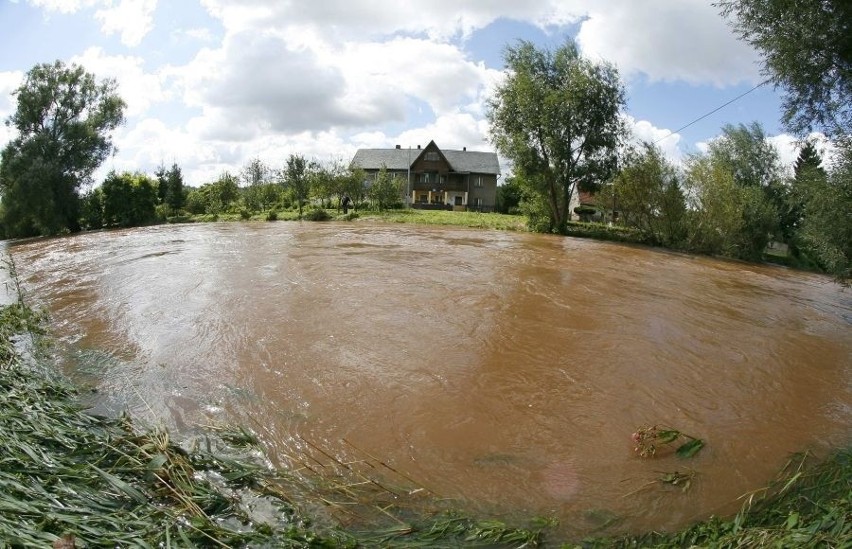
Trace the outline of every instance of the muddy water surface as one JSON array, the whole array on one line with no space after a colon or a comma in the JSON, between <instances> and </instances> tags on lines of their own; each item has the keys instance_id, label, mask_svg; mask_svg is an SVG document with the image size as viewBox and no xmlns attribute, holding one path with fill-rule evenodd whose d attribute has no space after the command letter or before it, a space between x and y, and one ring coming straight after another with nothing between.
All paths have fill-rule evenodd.
<instances>
[{"instance_id":1,"label":"muddy water surface","mask_svg":"<svg viewBox=\"0 0 852 549\"><path fill-rule=\"evenodd\" d=\"M791 452L812 449L820 452L852 442L852 295L821 276L610 244L550 236L399 225L282 223L212 224L107 232L20 244L10 248L28 296L49 309L62 360L74 378L98 386L98 411L130 411L135 417L188 432L208 423L243 423L259 434L274 461L283 464L308 443L344 460L369 455L459 508L498 517L545 515L559 518L568 535L674 528L709 515L737 512L739 495L767 484ZM629 436L639 425L663 423L707 440L707 447L687 464L670 455L642 461L633 453ZM694 486L685 493L650 484L661 471L697 470Z\"/></svg>"}]
</instances>

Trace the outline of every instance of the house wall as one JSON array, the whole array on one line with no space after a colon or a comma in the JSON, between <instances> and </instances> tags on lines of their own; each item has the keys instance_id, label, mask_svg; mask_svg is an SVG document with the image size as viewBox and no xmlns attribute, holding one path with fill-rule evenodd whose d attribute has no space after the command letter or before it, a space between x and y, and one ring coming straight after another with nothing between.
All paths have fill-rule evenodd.
<instances>
[{"instance_id":1,"label":"house wall","mask_svg":"<svg viewBox=\"0 0 852 549\"><path fill-rule=\"evenodd\" d=\"M413 161L410 170L410 183L408 171L389 172L402 179L403 185L402 199L408 203L423 204L425 199L428 204L455 205L456 197L461 197L463 204L470 209L480 209L484 211L494 211L496 204L497 182L498 176L494 174L458 173L451 171L451 167L438 147L431 143L423 149L411 150ZM368 178L368 185L375 180L378 170L367 170Z\"/></svg>"}]
</instances>

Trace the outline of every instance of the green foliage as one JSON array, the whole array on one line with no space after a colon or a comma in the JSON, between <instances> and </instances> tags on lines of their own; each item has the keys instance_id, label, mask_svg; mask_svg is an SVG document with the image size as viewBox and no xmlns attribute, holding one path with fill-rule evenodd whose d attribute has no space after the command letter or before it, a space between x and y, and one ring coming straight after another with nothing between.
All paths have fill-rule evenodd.
<instances>
[{"instance_id":1,"label":"green foliage","mask_svg":"<svg viewBox=\"0 0 852 549\"><path fill-rule=\"evenodd\" d=\"M113 171L109 173L100 188L103 196L103 225L108 226L117 226L126 227L142 225L153 222L156 218L156 207L158 199L157 190L157 183L143 174L133 174L126 172L119 174Z\"/></svg>"},{"instance_id":2,"label":"green foliage","mask_svg":"<svg viewBox=\"0 0 852 549\"><path fill-rule=\"evenodd\" d=\"M94 230L102 228L104 225L103 206L104 202L102 189L99 187L90 190L82 196L81 205L80 223L82 228L88 230Z\"/></svg>"},{"instance_id":3,"label":"green foliage","mask_svg":"<svg viewBox=\"0 0 852 549\"><path fill-rule=\"evenodd\" d=\"M292 199L296 202L300 219L302 216L304 205L310 197L313 180L311 173L315 168L315 164L309 161L303 156L294 154L290 154L287 159L285 167L282 175L283 183L291 195Z\"/></svg>"},{"instance_id":4,"label":"green foliage","mask_svg":"<svg viewBox=\"0 0 852 549\"><path fill-rule=\"evenodd\" d=\"M688 220L688 248L696 252L753 260L760 260L769 240L769 235L776 223L776 212L766 199L762 190L756 187L741 187L735 182L734 175L724 163L716 162L709 156L696 156L687 161L686 192L690 210Z\"/></svg>"},{"instance_id":5,"label":"green foliage","mask_svg":"<svg viewBox=\"0 0 852 549\"><path fill-rule=\"evenodd\" d=\"M589 216L594 214L598 212L597 208L593 206L583 205L574 208L574 213L580 216Z\"/></svg>"},{"instance_id":6,"label":"green foliage","mask_svg":"<svg viewBox=\"0 0 852 549\"><path fill-rule=\"evenodd\" d=\"M116 86L110 79L98 85L93 76L77 65L66 66L59 60L53 64L38 64L26 74L24 82L14 93L17 97L17 110L6 122L19 133L3 150L0 159L0 196L3 206L3 224L8 236L29 236L39 234L56 234L63 231L79 230L80 200L78 192L82 185L90 182L91 174L114 149L108 134L123 122L124 103L115 92Z\"/></svg>"},{"instance_id":7,"label":"green foliage","mask_svg":"<svg viewBox=\"0 0 852 549\"><path fill-rule=\"evenodd\" d=\"M816 169L803 170L795 180L796 190L795 195L801 202L801 219L797 234L797 247L799 251L813 258L822 269L836 277L840 281L848 283L852 277L852 138L839 143L837 162L828 176Z\"/></svg>"},{"instance_id":8,"label":"green foliage","mask_svg":"<svg viewBox=\"0 0 852 549\"><path fill-rule=\"evenodd\" d=\"M387 168L383 166L377 175L376 179L373 183L368 192L368 196L377 210L381 211L400 205L400 199L402 191L402 183L399 179L388 173Z\"/></svg>"},{"instance_id":9,"label":"green foliage","mask_svg":"<svg viewBox=\"0 0 852 549\"><path fill-rule=\"evenodd\" d=\"M278 219L278 213L277 211L273 209L274 210L270 210L266 213L265 220L268 221L277 221Z\"/></svg>"},{"instance_id":10,"label":"green foliage","mask_svg":"<svg viewBox=\"0 0 852 549\"><path fill-rule=\"evenodd\" d=\"M666 428L656 425L640 427L631 437L635 445L634 450L639 456L645 458L654 457L659 449L684 439L686 441L680 443L675 451L677 456L683 458L691 458L706 445L703 440L686 434L676 429Z\"/></svg>"},{"instance_id":11,"label":"green foliage","mask_svg":"<svg viewBox=\"0 0 852 549\"><path fill-rule=\"evenodd\" d=\"M520 204L524 198L524 192L522 184L517 176L511 176L506 179L503 184L497 187L496 208L496 212L507 214L514 210L519 210Z\"/></svg>"},{"instance_id":12,"label":"green foliage","mask_svg":"<svg viewBox=\"0 0 852 549\"><path fill-rule=\"evenodd\" d=\"M193 215L220 215L232 209L239 211L237 203L240 197L240 190L237 184L237 179L228 172L224 172L215 182L206 184L197 189L190 189L186 196L185 209Z\"/></svg>"},{"instance_id":13,"label":"green foliage","mask_svg":"<svg viewBox=\"0 0 852 549\"><path fill-rule=\"evenodd\" d=\"M813 140L807 140L803 145L795 162L793 167L794 171L794 176L798 178L805 175L808 171L815 171L825 175L825 171L822 166L822 158L817 150Z\"/></svg>"},{"instance_id":14,"label":"green foliage","mask_svg":"<svg viewBox=\"0 0 852 549\"><path fill-rule=\"evenodd\" d=\"M175 162L170 169L164 173L165 192L162 201L174 212L181 210L184 206L186 197L184 190L183 176L180 168ZM160 179L160 189L163 185L163 181Z\"/></svg>"},{"instance_id":15,"label":"green foliage","mask_svg":"<svg viewBox=\"0 0 852 549\"><path fill-rule=\"evenodd\" d=\"M742 509L737 515L726 520L714 517L678 532L664 533L653 532L634 536L585 540L583 546L593 548L624 548L641 547L656 548L703 547L847 547L852 536L852 499L849 494L852 483L852 451L845 449L838 452L818 464L810 464L811 456L804 454L794 455L774 481L767 487L748 495Z\"/></svg>"},{"instance_id":16,"label":"green foliage","mask_svg":"<svg viewBox=\"0 0 852 549\"><path fill-rule=\"evenodd\" d=\"M270 180L274 172L262 161L258 157L249 161L240 174L240 178L244 185L242 192L242 197L246 207L250 211L257 212L264 211L276 204L281 198L281 187Z\"/></svg>"},{"instance_id":17,"label":"green foliage","mask_svg":"<svg viewBox=\"0 0 852 549\"><path fill-rule=\"evenodd\" d=\"M624 159L624 165L611 184L604 187L599 196L599 202L617 211L619 223L639 230L647 241L674 248L683 247L686 234L686 204L675 167L664 157L662 150L646 142L640 150L631 150Z\"/></svg>"},{"instance_id":18,"label":"green foliage","mask_svg":"<svg viewBox=\"0 0 852 549\"><path fill-rule=\"evenodd\" d=\"M366 198L366 189L365 182L367 178L364 170L360 168L352 167L341 176L342 178L340 189L342 195L349 196L353 203L353 207L356 211Z\"/></svg>"},{"instance_id":19,"label":"green foliage","mask_svg":"<svg viewBox=\"0 0 852 549\"><path fill-rule=\"evenodd\" d=\"M783 174L783 169L777 149L769 142L761 124L754 122L749 125L741 124L737 126L725 125L722 129L722 136L710 142L708 149L708 154L713 162L723 166L731 172L737 185L744 187L757 187L764 188L781 179Z\"/></svg>"},{"instance_id":20,"label":"green foliage","mask_svg":"<svg viewBox=\"0 0 852 549\"><path fill-rule=\"evenodd\" d=\"M325 208L314 208L309 210L305 216L305 219L312 221L329 221L332 217Z\"/></svg>"},{"instance_id":21,"label":"green foliage","mask_svg":"<svg viewBox=\"0 0 852 549\"><path fill-rule=\"evenodd\" d=\"M620 115L625 103L624 89L615 66L602 62L598 63L581 57L575 43L569 42L554 52L537 50L532 43L521 41L518 46L506 48L505 59L508 72L505 82L498 86L488 105L488 116L491 126L491 138L499 152L511 160L527 192L537 197L536 208L544 201L550 220L547 231L563 232L570 217L569 204L576 185L591 189L608 179L616 166L618 148L626 134L626 127ZM538 218L533 225L540 226Z\"/></svg>"},{"instance_id":22,"label":"green foliage","mask_svg":"<svg viewBox=\"0 0 852 549\"><path fill-rule=\"evenodd\" d=\"M820 129L830 136L838 137L852 133L852 6L847 0L825 0L810 2L790 2L786 0L717 0L716 4L724 16L731 18L738 35L762 53L764 73L775 86L784 89L783 118L788 129L803 136L813 129Z\"/></svg>"}]
</instances>

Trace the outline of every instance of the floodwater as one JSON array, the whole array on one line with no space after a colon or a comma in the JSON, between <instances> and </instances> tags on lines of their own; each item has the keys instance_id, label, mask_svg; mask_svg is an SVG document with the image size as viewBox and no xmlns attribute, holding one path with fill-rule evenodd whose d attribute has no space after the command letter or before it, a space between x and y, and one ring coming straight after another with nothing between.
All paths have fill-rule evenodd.
<instances>
[{"instance_id":1,"label":"floodwater","mask_svg":"<svg viewBox=\"0 0 852 549\"><path fill-rule=\"evenodd\" d=\"M115 413L126 410L138 419L190 433L204 425L243 424L258 434L275 464L293 468L300 451L326 454L342 462L372 459L379 482L406 484L467 512L512 520L535 516L557 517L566 536L672 529L713 514L735 514L743 494L766 485L794 451L813 450L819 455L852 442L852 294L824 277L786 270L555 236L405 225L278 223L175 225L19 243L10 248L28 299L49 309L59 357L70 375L97 388L95 410ZM633 452L631 434L641 425L663 424L705 440L707 446L689 461L667 454L644 460ZM654 482L662 472L695 470L692 486L687 492Z\"/></svg>"}]
</instances>

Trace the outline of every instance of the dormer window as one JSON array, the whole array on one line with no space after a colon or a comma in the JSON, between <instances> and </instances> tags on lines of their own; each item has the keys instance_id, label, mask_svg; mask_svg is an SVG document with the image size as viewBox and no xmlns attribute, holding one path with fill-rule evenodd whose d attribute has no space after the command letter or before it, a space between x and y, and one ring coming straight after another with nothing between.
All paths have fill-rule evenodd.
<instances>
[{"instance_id":1,"label":"dormer window","mask_svg":"<svg viewBox=\"0 0 852 549\"><path fill-rule=\"evenodd\" d=\"M430 162L435 162L439 161L440 158L438 152L430 151L425 154L424 160Z\"/></svg>"}]
</instances>

